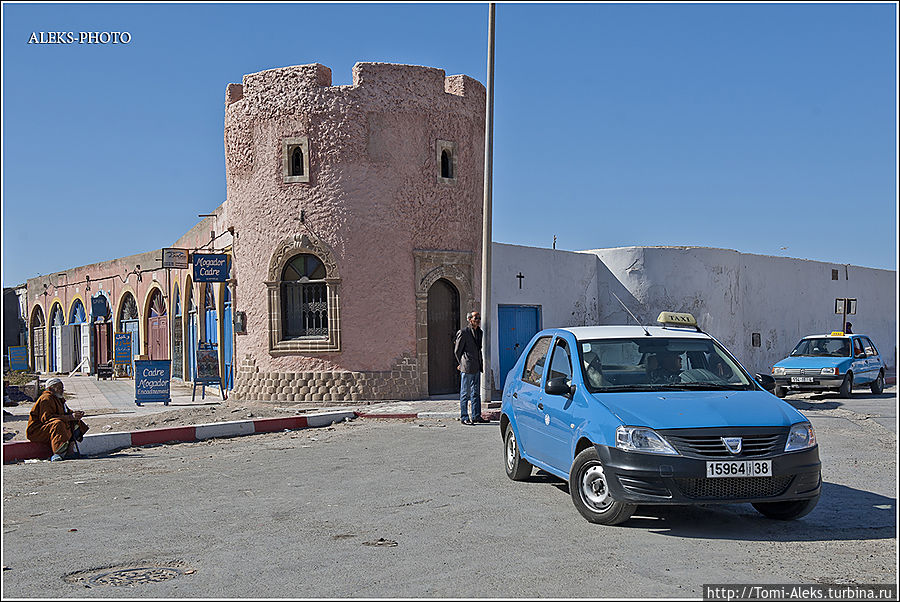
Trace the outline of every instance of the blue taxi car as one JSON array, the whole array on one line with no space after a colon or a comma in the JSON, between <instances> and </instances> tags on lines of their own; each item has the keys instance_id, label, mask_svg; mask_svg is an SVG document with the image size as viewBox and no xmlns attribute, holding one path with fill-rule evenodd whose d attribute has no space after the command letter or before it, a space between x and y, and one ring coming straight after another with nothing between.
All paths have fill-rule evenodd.
<instances>
[{"instance_id":1,"label":"blue taxi car","mask_svg":"<svg viewBox=\"0 0 900 602\"><path fill-rule=\"evenodd\" d=\"M504 442L504 462L507 474L512 480L526 480L535 467L567 480L573 504L589 522L612 525L626 521L641 504L674 504L750 503L766 517L787 520L802 517L815 507L821 490L821 468L814 429L803 415L763 387L774 390L775 380L767 374L753 378L716 339L698 329L692 315L663 312L658 319L664 326L605 326L546 329L535 335L506 378L502 400L500 429Z\"/></svg>"},{"instance_id":2,"label":"blue taxi car","mask_svg":"<svg viewBox=\"0 0 900 602\"><path fill-rule=\"evenodd\" d=\"M838 391L841 397L849 398L854 387L867 385L874 394L882 394L884 387L885 365L876 347L867 336L834 331L827 335L813 335L805 337L797 344L788 357L776 363L771 370L776 382L775 394L782 398L792 391Z\"/></svg>"}]
</instances>

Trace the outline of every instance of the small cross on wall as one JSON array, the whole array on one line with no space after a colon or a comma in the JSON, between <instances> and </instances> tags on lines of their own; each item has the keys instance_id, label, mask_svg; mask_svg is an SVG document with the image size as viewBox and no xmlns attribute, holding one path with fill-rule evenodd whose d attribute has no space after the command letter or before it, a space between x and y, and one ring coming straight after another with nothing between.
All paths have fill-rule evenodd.
<instances>
[{"instance_id":1,"label":"small cross on wall","mask_svg":"<svg viewBox=\"0 0 900 602\"><path fill-rule=\"evenodd\" d=\"M519 281L519 289L522 289L522 281L525 277L520 271L516 276L516 277Z\"/></svg>"}]
</instances>

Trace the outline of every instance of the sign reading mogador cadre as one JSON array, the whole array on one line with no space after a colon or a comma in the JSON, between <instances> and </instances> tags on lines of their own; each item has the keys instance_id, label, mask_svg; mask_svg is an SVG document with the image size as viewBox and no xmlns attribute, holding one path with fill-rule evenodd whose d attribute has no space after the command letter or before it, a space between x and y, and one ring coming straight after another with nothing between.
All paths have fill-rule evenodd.
<instances>
[{"instance_id":1,"label":"sign reading mogador cadre","mask_svg":"<svg viewBox=\"0 0 900 602\"><path fill-rule=\"evenodd\" d=\"M24 346L8 347L9 365L10 370L28 370L27 347Z\"/></svg>"},{"instance_id":2,"label":"sign reading mogador cadre","mask_svg":"<svg viewBox=\"0 0 900 602\"><path fill-rule=\"evenodd\" d=\"M225 282L228 278L228 266L227 255L223 254L197 254L196 252L193 256L193 264L194 282Z\"/></svg>"},{"instance_id":3,"label":"sign reading mogador cadre","mask_svg":"<svg viewBox=\"0 0 900 602\"><path fill-rule=\"evenodd\" d=\"M162 268L186 269L188 266L188 254L187 250L178 248L164 248L162 251Z\"/></svg>"},{"instance_id":4,"label":"sign reading mogador cadre","mask_svg":"<svg viewBox=\"0 0 900 602\"><path fill-rule=\"evenodd\" d=\"M114 362L117 364L130 364L132 360L132 333L128 332L122 333L118 332L114 334Z\"/></svg>"},{"instance_id":5,"label":"sign reading mogador cadre","mask_svg":"<svg viewBox=\"0 0 900 602\"><path fill-rule=\"evenodd\" d=\"M171 360L135 360L135 403L139 406L145 402L161 402L168 406L170 399Z\"/></svg>"}]
</instances>

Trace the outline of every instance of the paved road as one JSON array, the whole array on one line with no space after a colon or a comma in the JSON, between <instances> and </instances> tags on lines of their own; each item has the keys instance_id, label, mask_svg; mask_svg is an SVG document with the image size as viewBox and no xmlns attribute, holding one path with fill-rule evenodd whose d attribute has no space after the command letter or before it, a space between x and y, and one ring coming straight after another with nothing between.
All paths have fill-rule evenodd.
<instances>
[{"instance_id":1,"label":"paved road","mask_svg":"<svg viewBox=\"0 0 900 602\"><path fill-rule=\"evenodd\" d=\"M896 583L896 393L892 390L878 398L788 397L812 418L820 441L825 481L823 499L807 518L787 523L764 519L749 506L642 507L633 519L615 528L585 522L573 507L564 483L541 472L524 484L507 480L502 467L502 447L497 425L465 427L451 420L356 421L322 429L128 450L104 458L56 463L30 463L3 467L3 597L544 597L700 597L701 584L711 582L796 583ZM103 575L120 567L180 570L176 578L124 588L105 585Z\"/></svg>"}]
</instances>

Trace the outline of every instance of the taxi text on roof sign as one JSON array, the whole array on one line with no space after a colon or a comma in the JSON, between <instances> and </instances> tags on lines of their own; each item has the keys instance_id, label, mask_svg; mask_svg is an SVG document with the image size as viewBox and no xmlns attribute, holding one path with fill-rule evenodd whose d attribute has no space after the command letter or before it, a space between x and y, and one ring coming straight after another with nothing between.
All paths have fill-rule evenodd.
<instances>
[{"instance_id":1,"label":"taxi text on roof sign","mask_svg":"<svg viewBox=\"0 0 900 602\"><path fill-rule=\"evenodd\" d=\"M664 324L668 324L688 326L697 327L697 322L693 315L689 313L685 313L662 311L657 318L657 322Z\"/></svg>"},{"instance_id":2,"label":"taxi text on roof sign","mask_svg":"<svg viewBox=\"0 0 900 602\"><path fill-rule=\"evenodd\" d=\"M842 331L832 331L829 336L844 336L845 333Z\"/></svg>"}]
</instances>

